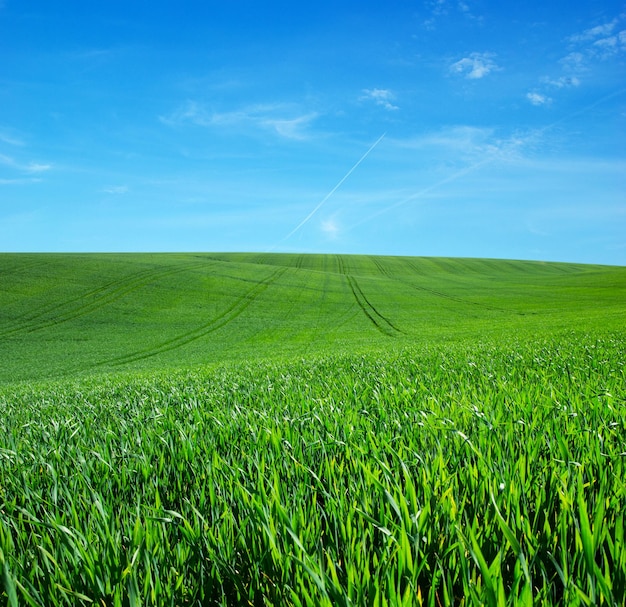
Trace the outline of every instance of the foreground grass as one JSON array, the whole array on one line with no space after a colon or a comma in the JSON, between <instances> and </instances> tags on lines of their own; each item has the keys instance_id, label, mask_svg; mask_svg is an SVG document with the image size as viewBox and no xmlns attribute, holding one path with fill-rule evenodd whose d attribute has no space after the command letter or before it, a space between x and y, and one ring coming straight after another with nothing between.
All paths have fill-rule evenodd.
<instances>
[{"instance_id":1,"label":"foreground grass","mask_svg":"<svg viewBox=\"0 0 626 607\"><path fill-rule=\"evenodd\" d=\"M626 402L626 340L623 333L597 331L518 341L470 341L453 345L406 347L396 353L318 356L291 362L261 362L174 373L99 376L91 379L0 388L0 588L0 602L9 605L479 605L622 605L626 591L626 550L624 546Z\"/></svg>"}]
</instances>

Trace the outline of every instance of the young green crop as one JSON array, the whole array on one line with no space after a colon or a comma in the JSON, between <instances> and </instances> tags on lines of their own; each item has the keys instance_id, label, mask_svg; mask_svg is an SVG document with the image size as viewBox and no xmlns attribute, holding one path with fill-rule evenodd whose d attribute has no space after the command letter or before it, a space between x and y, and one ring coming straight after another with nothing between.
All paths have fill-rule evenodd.
<instances>
[{"instance_id":1,"label":"young green crop","mask_svg":"<svg viewBox=\"0 0 626 607\"><path fill-rule=\"evenodd\" d=\"M623 333L573 333L545 339L485 341L403 348L395 352L307 357L290 362L257 362L175 372L116 375L7 387L0 391L0 580L0 604L15 605L533 605L622 605L626 594L626 551L624 547L626 400L626 342Z\"/></svg>"},{"instance_id":2,"label":"young green crop","mask_svg":"<svg viewBox=\"0 0 626 607\"><path fill-rule=\"evenodd\" d=\"M515 261L333 255L235 254L0 254L0 383L42 380L110 372L173 369L232 361L292 360L302 357L398 349L435 343L499 339L501 335L547 336L570 330L619 330L626 326L626 268Z\"/></svg>"}]
</instances>

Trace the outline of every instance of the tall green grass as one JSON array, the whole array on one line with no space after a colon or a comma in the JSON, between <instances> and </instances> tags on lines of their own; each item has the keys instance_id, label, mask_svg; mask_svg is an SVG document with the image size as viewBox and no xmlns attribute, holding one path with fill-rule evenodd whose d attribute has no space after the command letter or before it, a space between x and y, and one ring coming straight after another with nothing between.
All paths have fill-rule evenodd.
<instances>
[{"instance_id":1,"label":"tall green grass","mask_svg":"<svg viewBox=\"0 0 626 607\"><path fill-rule=\"evenodd\" d=\"M105 375L73 380L5 386L0 393L0 605L391 605L623 605L626 592L626 550L624 546L624 512L626 508L626 342L623 332L598 331L529 339L501 339L405 347L386 354L334 353L278 362L264 361L159 373Z\"/></svg>"}]
</instances>

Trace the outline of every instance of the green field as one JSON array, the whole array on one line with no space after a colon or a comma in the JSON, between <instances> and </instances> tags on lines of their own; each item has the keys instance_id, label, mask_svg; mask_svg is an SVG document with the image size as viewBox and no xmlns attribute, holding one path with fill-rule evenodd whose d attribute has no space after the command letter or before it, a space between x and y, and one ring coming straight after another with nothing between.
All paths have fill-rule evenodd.
<instances>
[{"instance_id":1,"label":"green field","mask_svg":"<svg viewBox=\"0 0 626 607\"><path fill-rule=\"evenodd\" d=\"M0 273L0 604L14 605L625 605L626 561L623 514L626 509L626 268L501 260L266 254L1 254Z\"/></svg>"},{"instance_id":2,"label":"green field","mask_svg":"<svg viewBox=\"0 0 626 607\"><path fill-rule=\"evenodd\" d=\"M350 352L387 351L412 346L516 337L557 335L570 330L621 330L626 324L626 268L531 262L388 257L234 254L18 255L0 254L0 347L3 353L0 382L54 378L107 371L179 368L232 361L273 360Z\"/></svg>"}]
</instances>

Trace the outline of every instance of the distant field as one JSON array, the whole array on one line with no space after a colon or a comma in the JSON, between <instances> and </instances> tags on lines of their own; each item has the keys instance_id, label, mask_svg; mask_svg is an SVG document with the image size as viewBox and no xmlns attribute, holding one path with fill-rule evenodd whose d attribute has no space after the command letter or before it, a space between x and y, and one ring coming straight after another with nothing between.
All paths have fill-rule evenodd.
<instances>
[{"instance_id":1,"label":"distant field","mask_svg":"<svg viewBox=\"0 0 626 607\"><path fill-rule=\"evenodd\" d=\"M554 334L569 330L619 330L626 325L626 268L512 261L316 255L206 254L113 254L103 255L1 254L0 259L0 383L106 371L177 368L229 361L245 361L344 352L397 349L409 345Z\"/></svg>"},{"instance_id":2,"label":"distant field","mask_svg":"<svg viewBox=\"0 0 626 607\"><path fill-rule=\"evenodd\" d=\"M351 606L586 605L624 606L626 599L626 268L491 260L231 254L3 255L0 265L0 605L204 606L223 605Z\"/></svg>"}]
</instances>

